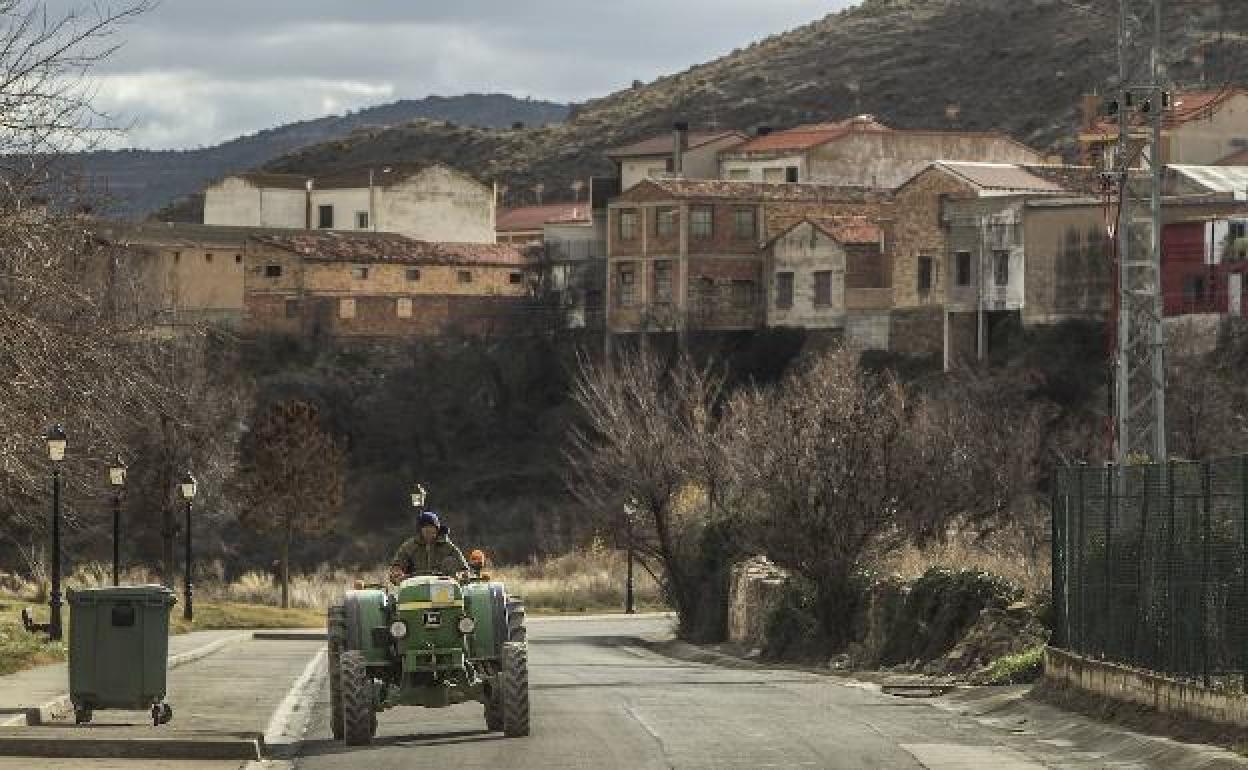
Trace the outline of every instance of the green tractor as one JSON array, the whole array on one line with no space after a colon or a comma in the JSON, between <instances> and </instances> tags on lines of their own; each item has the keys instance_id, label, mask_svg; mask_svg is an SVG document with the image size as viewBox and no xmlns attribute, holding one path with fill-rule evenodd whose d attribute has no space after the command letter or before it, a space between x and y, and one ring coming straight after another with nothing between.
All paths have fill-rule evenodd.
<instances>
[{"instance_id":1,"label":"green tractor","mask_svg":"<svg viewBox=\"0 0 1248 770\"><path fill-rule=\"evenodd\" d=\"M349 745L368 745L377 732L377 712L398 706L441 708L471 701L482 702L487 728L515 738L530 733L530 718L525 610L521 599L508 596L503 585L476 574L463 579L434 576L408 577L391 593L378 584L347 592L344 602L328 609L328 647L333 736Z\"/></svg>"}]
</instances>

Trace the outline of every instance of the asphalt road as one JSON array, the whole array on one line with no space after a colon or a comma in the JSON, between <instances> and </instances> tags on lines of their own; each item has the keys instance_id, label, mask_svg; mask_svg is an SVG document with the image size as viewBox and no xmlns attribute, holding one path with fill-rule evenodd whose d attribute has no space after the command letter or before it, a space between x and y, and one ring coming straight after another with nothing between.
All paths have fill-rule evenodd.
<instances>
[{"instance_id":1,"label":"asphalt road","mask_svg":"<svg viewBox=\"0 0 1248 770\"><path fill-rule=\"evenodd\" d=\"M530 646L533 736L511 740L485 730L480 704L467 704L443 710L397 709L381 715L378 739L371 747L347 749L329 739L327 690L318 699L298 766L302 770L394 770L414 768L594 768L603 770L661 768L804 768L970 770L1024 770L1104 767L1091 757L1051 747L1046 751L975 721L938 710L923 701L896 698L834 678L796 671L723 668L674 660L648 650L629 639L664 631L670 621L660 617L540 618L530 620Z\"/></svg>"}]
</instances>

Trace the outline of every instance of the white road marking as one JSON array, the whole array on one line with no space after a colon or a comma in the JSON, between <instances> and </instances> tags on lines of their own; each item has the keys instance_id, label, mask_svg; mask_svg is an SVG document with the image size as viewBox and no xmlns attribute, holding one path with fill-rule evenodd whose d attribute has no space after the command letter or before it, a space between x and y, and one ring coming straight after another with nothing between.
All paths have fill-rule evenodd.
<instances>
[{"instance_id":1,"label":"white road marking","mask_svg":"<svg viewBox=\"0 0 1248 770\"><path fill-rule=\"evenodd\" d=\"M299 743L306 732L311 715L312 706L328 672L326 667L327 648L322 648L312 659L292 686L271 719L265 733L264 739L267 747L282 746Z\"/></svg>"},{"instance_id":2,"label":"white road marking","mask_svg":"<svg viewBox=\"0 0 1248 770\"><path fill-rule=\"evenodd\" d=\"M928 770L1047 770L1044 766L1030 761L1022 754L1012 749L996 746L974 746L950 744L904 744L899 747L910 753Z\"/></svg>"}]
</instances>

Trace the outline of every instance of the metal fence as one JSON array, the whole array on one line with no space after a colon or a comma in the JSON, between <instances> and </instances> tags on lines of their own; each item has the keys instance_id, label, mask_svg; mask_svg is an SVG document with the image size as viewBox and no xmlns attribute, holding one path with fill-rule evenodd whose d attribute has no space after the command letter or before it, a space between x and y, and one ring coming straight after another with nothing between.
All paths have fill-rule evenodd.
<instances>
[{"instance_id":1,"label":"metal fence","mask_svg":"<svg viewBox=\"0 0 1248 770\"><path fill-rule=\"evenodd\" d=\"M1201 463L1177 463L1104 468L1082 467L1063 469L1058 475L1053 510L1053 576L1056 643L1077 653L1194 680L1248 676L1248 456L1244 456Z\"/></svg>"}]
</instances>

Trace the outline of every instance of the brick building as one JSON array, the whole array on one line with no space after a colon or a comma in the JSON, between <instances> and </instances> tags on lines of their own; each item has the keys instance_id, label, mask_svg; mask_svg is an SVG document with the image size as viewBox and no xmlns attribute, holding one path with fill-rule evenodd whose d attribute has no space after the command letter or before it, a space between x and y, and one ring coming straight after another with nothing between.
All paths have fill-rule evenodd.
<instances>
[{"instance_id":1,"label":"brick building","mask_svg":"<svg viewBox=\"0 0 1248 770\"><path fill-rule=\"evenodd\" d=\"M251 333L263 332L336 337L394 337L435 335L456 329L471 333L504 332L521 320L530 296L527 260L512 247L489 244L434 243L388 234L302 233L258 236L248 239L244 253L244 330Z\"/></svg>"},{"instance_id":2,"label":"brick building","mask_svg":"<svg viewBox=\"0 0 1248 770\"><path fill-rule=\"evenodd\" d=\"M649 332L736 331L757 328L766 321L764 296L767 243L807 217L860 216L876 221L888 218L888 197L853 188L699 180L664 179L643 181L612 202L608 214L607 322L611 333Z\"/></svg>"}]
</instances>

